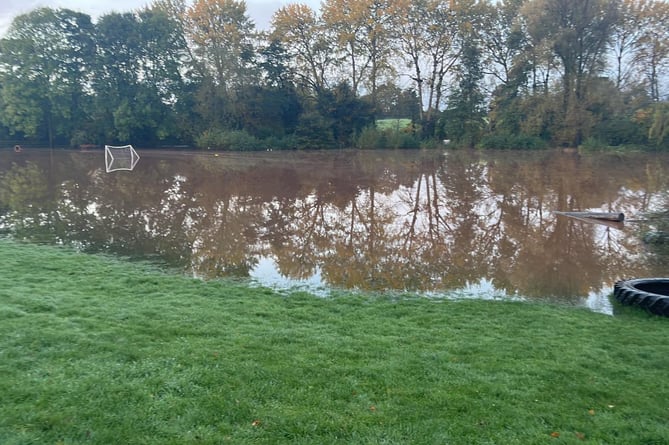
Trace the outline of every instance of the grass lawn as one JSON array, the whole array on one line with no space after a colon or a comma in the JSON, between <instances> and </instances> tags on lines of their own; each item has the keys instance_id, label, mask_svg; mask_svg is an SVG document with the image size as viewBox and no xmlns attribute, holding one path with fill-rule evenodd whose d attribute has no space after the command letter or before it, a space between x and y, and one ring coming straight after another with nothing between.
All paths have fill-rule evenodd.
<instances>
[{"instance_id":1,"label":"grass lawn","mask_svg":"<svg viewBox=\"0 0 669 445\"><path fill-rule=\"evenodd\" d=\"M397 130L402 130L407 127L411 125L411 119L401 118L403 119L379 119L375 122L378 129L384 130L388 129Z\"/></svg>"},{"instance_id":2,"label":"grass lawn","mask_svg":"<svg viewBox=\"0 0 669 445\"><path fill-rule=\"evenodd\" d=\"M302 294L285 296L235 283L206 282L164 274L145 266L50 246L33 246L0 239L0 444L499 444L669 444L669 320L630 310L613 317L578 309L517 302L400 300L354 296L321 299Z\"/></svg>"}]
</instances>

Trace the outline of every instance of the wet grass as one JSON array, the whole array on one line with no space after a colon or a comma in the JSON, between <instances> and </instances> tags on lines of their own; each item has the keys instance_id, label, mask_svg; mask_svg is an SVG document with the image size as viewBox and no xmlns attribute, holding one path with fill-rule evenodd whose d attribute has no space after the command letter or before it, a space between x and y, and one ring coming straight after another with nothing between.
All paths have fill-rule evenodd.
<instances>
[{"instance_id":1,"label":"wet grass","mask_svg":"<svg viewBox=\"0 0 669 445\"><path fill-rule=\"evenodd\" d=\"M148 267L53 247L24 245L0 239L0 433L1 444L489 444L669 444L669 389L665 383L669 360L669 320L623 308L615 318L578 309L512 302L401 300L347 296L324 300L301 294L285 296L232 283L205 282L163 274Z\"/></svg>"}]
</instances>

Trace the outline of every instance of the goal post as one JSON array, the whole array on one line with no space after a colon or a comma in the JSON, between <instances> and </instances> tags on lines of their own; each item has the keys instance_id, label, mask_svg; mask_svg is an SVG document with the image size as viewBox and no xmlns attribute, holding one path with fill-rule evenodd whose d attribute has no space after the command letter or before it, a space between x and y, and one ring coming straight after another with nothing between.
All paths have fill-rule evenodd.
<instances>
[{"instance_id":1,"label":"goal post","mask_svg":"<svg viewBox=\"0 0 669 445\"><path fill-rule=\"evenodd\" d=\"M139 160L139 156L131 145L115 146L105 145L105 164L107 173L120 170L132 171Z\"/></svg>"}]
</instances>

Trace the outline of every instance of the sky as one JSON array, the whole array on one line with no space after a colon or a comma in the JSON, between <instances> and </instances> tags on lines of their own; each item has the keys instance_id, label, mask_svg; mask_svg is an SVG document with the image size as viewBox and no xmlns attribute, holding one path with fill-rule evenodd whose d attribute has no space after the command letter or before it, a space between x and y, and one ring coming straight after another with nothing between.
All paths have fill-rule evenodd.
<instances>
[{"instance_id":1,"label":"sky","mask_svg":"<svg viewBox=\"0 0 669 445\"><path fill-rule=\"evenodd\" d=\"M35 9L39 7L62 8L70 9L90 15L94 21L101 15L112 12L127 12L139 9L151 3L151 0L0 0L0 36L4 36L13 18L19 15ZM282 6L297 1L279 0L246 0L247 13L259 29L267 29L272 15L277 10ZM319 9L320 0L299 0L299 3L309 4L313 9Z\"/></svg>"}]
</instances>

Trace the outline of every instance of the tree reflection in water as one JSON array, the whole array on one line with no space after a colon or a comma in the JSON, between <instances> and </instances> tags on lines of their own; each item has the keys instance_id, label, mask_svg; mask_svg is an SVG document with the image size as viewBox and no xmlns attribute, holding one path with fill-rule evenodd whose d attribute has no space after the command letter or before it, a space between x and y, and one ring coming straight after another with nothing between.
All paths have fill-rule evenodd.
<instances>
[{"instance_id":1,"label":"tree reflection in water","mask_svg":"<svg viewBox=\"0 0 669 445\"><path fill-rule=\"evenodd\" d=\"M653 276L666 269L666 258L660 261L643 246L633 224L619 230L553 215L553 211L593 210L620 211L632 216L669 208L669 156L658 154L610 155L581 155L558 152L358 151L211 154L142 150L142 160L133 172L106 173L100 152L85 152L25 150L21 153L0 152L0 230L22 239L74 245L86 251L101 251L154 260L204 278L253 276L265 284L281 283L354 289L410 291L433 295L448 293L549 298L577 304L604 292L620 277Z\"/></svg>"}]
</instances>

